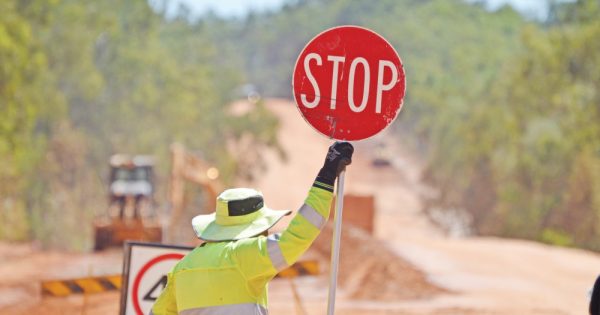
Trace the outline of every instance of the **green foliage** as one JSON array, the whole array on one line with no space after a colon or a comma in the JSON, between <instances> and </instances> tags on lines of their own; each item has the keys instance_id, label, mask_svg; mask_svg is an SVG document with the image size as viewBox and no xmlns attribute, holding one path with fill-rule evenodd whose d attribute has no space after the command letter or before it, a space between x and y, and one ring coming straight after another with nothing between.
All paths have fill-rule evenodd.
<instances>
[{"instance_id":1,"label":"green foliage","mask_svg":"<svg viewBox=\"0 0 600 315\"><path fill-rule=\"evenodd\" d=\"M239 156L232 156L225 144L239 140L241 126L251 135L251 143L271 145L275 144L272 117L266 111L258 109L236 119L230 118L224 107L232 98L233 91L243 80L243 74L238 71L234 60L223 62L214 39L205 27L189 24L180 19L168 20L152 10L146 1L86 1L72 0L50 1L37 0L25 1L10 0L0 3L0 165L0 238L12 240L37 239L44 245L69 249L85 249L90 247L91 219L106 208L106 177L108 157L114 153L153 154L158 159L159 191L156 197L161 204L165 195L169 159L169 145L176 140L201 151L204 157L220 166L226 182L237 176Z\"/></svg>"},{"instance_id":2,"label":"green foliage","mask_svg":"<svg viewBox=\"0 0 600 315\"><path fill-rule=\"evenodd\" d=\"M572 236L567 233L548 228L544 229L541 235L541 241L552 245L563 246L573 246L573 241Z\"/></svg>"},{"instance_id":3,"label":"green foliage","mask_svg":"<svg viewBox=\"0 0 600 315\"><path fill-rule=\"evenodd\" d=\"M577 245L600 250L598 194L600 146L600 68L600 17L597 0L581 0L574 3L553 4L550 18L540 25L529 22L508 7L489 13L483 7L456 0L411 1L385 0L367 2L356 0L305 0L288 3L279 13L252 15L243 21L222 21L209 16L199 24L213 27L211 32L225 60L230 59L241 52L245 57L246 80L258 86L260 91L271 96L291 97L290 80L296 57L309 39L328 27L346 24L362 25L377 31L390 41L403 58L408 80L405 107L395 128L404 143L412 143L426 159L425 180L440 190L439 198L430 202L438 208L462 209L472 216L475 231L479 233L528 238L564 245Z\"/></svg>"},{"instance_id":4,"label":"green foliage","mask_svg":"<svg viewBox=\"0 0 600 315\"><path fill-rule=\"evenodd\" d=\"M598 250L600 246L599 206L597 185L600 180L600 93L600 67L600 12L597 1L581 1L563 6L556 14L567 18L554 20L547 29L529 26L522 31L520 51L509 58L509 63L493 81L488 92L475 99L462 98L462 102L476 106L465 112L460 121L450 118L447 130L434 131L431 143L433 148L428 172L431 182L442 187L442 198L437 202L455 207L460 206L472 214L479 232L536 239L564 245L577 245ZM453 139L453 151L438 139ZM440 116L448 120L448 113L442 112Z\"/></svg>"},{"instance_id":5,"label":"green foliage","mask_svg":"<svg viewBox=\"0 0 600 315\"><path fill-rule=\"evenodd\" d=\"M21 15L14 1L0 3L0 75L0 145L0 220L6 228L0 230L0 237L19 240L28 238L27 222L28 214L25 197L27 187L34 176L33 169L40 160L44 153L46 138L38 132L49 126L46 122L53 121L64 112L64 104L59 94L46 84L51 78L48 68L48 62L41 43L30 23Z\"/></svg>"},{"instance_id":6,"label":"green foliage","mask_svg":"<svg viewBox=\"0 0 600 315\"><path fill-rule=\"evenodd\" d=\"M308 40L330 26L353 24L372 28L388 39L402 56L408 78L406 104L394 129L402 143L411 143L426 160L425 180L439 189L439 197L429 202L439 208L463 209L472 216L474 228L478 233L523 237L566 246L576 245L600 250L600 7L596 0L553 5L550 19L542 24L529 23L508 7L491 13L479 5L457 0L377 0L290 0L279 12L252 14L244 19L223 20L209 15L191 24L184 8L176 18L166 18L153 11L146 1L10 0L0 3L0 195L0 239L40 239L45 245L84 249L89 247L89 220L105 207L102 179L108 157L114 153L145 153L157 156L159 174L167 174L169 144L175 140L202 151L202 156L218 164L226 180L239 176L251 177L259 164L261 148L276 145L277 122L259 102L251 111L231 115L225 105L239 97L239 85L250 83L266 96L291 97L291 76L296 57Z\"/></svg>"}]
</instances>

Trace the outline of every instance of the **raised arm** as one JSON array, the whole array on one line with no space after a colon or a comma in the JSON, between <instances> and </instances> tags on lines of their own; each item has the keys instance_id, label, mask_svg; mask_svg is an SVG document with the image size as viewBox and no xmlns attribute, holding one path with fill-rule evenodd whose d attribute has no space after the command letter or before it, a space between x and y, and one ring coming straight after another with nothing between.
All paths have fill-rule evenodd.
<instances>
[{"instance_id":1,"label":"raised arm","mask_svg":"<svg viewBox=\"0 0 600 315\"><path fill-rule=\"evenodd\" d=\"M312 186L304 203L297 212L287 228L283 232L265 237L243 240L238 243L237 257L242 261L256 261L259 256L262 263L242 264L242 272L249 278L261 277L267 281L279 271L295 263L310 246L317 237L329 217L335 180L343 168L351 163L353 148L349 142L336 142L328 150L325 162Z\"/></svg>"}]
</instances>

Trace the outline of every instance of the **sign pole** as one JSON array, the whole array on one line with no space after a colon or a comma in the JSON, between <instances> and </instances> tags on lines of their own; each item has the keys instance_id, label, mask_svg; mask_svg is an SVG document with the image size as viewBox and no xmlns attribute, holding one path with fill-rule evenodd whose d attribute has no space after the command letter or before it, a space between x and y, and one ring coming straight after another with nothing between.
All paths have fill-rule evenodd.
<instances>
[{"instance_id":1,"label":"sign pole","mask_svg":"<svg viewBox=\"0 0 600 315\"><path fill-rule=\"evenodd\" d=\"M307 43L295 63L292 80L292 90L297 107L305 121L317 131L326 137L341 141L357 141L369 138L379 133L394 121L401 109L406 86L406 79L402 62L398 54L389 42L379 34L363 27L347 25L336 27L323 31ZM332 243L328 305L328 315L334 315L341 237L345 171L341 171L337 180L337 192Z\"/></svg>"},{"instance_id":2,"label":"sign pole","mask_svg":"<svg viewBox=\"0 0 600 315\"><path fill-rule=\"evenodd\" d=\"M342 219L343 207L344 185L345 171L342 171L339 175L337 181L337 189L336 204L334 216L334 228L332 242L329 289L328 300L328 308L327 315L333 315L335 308L335 298L336 294L339 260L339 256L341 241Z\"/></svg>"}]
</instances>

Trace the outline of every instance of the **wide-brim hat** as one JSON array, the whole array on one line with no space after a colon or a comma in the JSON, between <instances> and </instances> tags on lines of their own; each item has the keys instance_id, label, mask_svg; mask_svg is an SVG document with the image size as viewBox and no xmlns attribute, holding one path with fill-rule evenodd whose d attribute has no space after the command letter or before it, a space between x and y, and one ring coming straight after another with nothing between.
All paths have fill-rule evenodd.
<instances>
[{"instance_id":1,"label":"wide-brim hat","mask_svg":"<svg viewBox=\"0 0 600 315\"><path fill-rule=\"evenodd\" d=\"M267 207L264 201L262 193L253 189L247 188L237 188L225 190L217 198L217 203L215 212L207 215L198 215L192 219L192 226L198 238L207 241L230 241L253 237L258 235L269 229L279 221L282 217L291 213L289 210L274 210Z\"/></svg>"}]
</instances>

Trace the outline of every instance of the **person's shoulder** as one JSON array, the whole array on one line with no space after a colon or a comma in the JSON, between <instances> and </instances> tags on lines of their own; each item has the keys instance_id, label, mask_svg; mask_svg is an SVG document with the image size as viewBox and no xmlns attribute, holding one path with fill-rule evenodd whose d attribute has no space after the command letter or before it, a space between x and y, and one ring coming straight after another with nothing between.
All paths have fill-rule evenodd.
<instances>
[{"instance_id":1,"label":"person's shoulder","mask_svg":"<svg viewBox=\"0 0 600 315\"><path fill-rule=\"evenodd\" d=\"M262 235L254 237L250 238L246 238L230 242L228 245L229 245L230 249L235 250L242 250L250 248L256 248L262 246L260 245L266 242L266 237Z\"/></svg>"},{"instance_id":2,"label":"person's shoulder","mask_svg":"<svg viewBox=\"0 0 600 315\"><path fill-rule=\"evenodd\" d=\"M173 271L178 271L191 268L195 265L199 257L200 257L205 254L203 253L202 252L204 247L209 246L210 246L210 243L204 243L194 248L177 262L178 263L174 266Z\"/></svg>"},{"instance_id":3,"label":"person's shoulder","mask_svg":"<svg viewBox=\"0 0 600 315\"><path fill-rule=\"evenodd\" d=\"M230 242L231 246L238 246L242 245L255 244L266 238L265 236L261 235L259 236L237 240Z\"/></svg>"}]
</instances>

